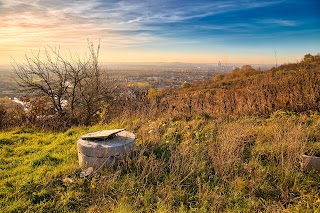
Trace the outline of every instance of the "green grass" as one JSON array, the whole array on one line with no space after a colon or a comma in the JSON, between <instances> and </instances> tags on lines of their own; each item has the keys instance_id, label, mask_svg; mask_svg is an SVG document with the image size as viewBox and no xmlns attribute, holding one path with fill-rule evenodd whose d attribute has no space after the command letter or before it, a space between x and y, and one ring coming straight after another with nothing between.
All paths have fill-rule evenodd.
<instances>
[{"instance_id":1,"label":"green grass","mask_svg":"<svg viewBox=\"0 0 320 213\"><path fill-rule=\"evenodd\" d=\"M68 209L70 195L76 199L83 197L83 191L80 186L79 189L69 191L69 187L63 180L68 177L75 177L78 171L77 156L76 139L79 135L92 130L85 128L73 128L63 133L38 132L25 130L19 130L0 133L0 142L1 146L0 153L1 170L0 177L0 198L1 196L0 209L4 212L32 210L40 210L48 208Z\"/></svg>"},{"instance_id":2,"label":"green grass","mask_svg":"<svg viewBox=\"0 0 320 213\"><path fill-rule=\"evenodd\" d=\"M40 132L22 129L0 133L0 168L0 211L5 212L171 212L252 212L263 211L320 212L320 174L304 171L300 168L299 157L306 151L315 153L320 146L319 134L320 116L316 113L309 116L278 112L267 118L251 117L220 119L201 117L186 120L182 119L162 118L153 121L137 119L130 119L117 123L88 127L74 127L65 132ZM81 170L78 165L76 139L84 133L103 129L121 128L126 128L137 135L136 148L132 156L125 159L116 167L96 172L91 178L80 178L79 174Z\"/></svg>"}]
</instances>

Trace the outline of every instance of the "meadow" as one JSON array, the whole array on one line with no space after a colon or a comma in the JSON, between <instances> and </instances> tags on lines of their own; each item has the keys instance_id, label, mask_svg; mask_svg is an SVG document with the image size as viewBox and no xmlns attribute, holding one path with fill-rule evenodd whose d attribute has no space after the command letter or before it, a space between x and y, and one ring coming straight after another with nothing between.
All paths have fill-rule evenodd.
<instances>
[{"instance_id":1,"label":"meadow","mask_svg":"<svg viewBox=\"0 0 320 213\"><path fill-rule=\"evenodd\" d=\"M320 212L319 188L320 175L316 172L303 170L300 165L302 154L306 152L310 154L320 153L320 116L318 112L308 115L290 114L280 110L268 118L250 117L219 119L211 119L200 117L189 120L174 120L170 118L161 118L154 120L131 119L113 123L88 127L73 127L64 132L45 132L23 129L8 131L0 133L1 153L1 174L0 178L1 198L0 208L2 212L156 212L219 212L223 211L240 212L277 211L300 212ZM77 137L85 132L123 127L137 134L136 146L132 155L122 160L120 164L111 168L96 171L92 176L83 179L79 176L81 169L78 165L76 142Z\"/></svg>"}]
</instances>

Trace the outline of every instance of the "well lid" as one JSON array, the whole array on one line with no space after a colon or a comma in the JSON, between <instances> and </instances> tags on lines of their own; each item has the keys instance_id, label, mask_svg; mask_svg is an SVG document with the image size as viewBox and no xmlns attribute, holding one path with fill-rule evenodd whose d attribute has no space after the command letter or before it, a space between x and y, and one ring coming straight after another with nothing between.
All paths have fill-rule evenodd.
<instances>
[{"instance_id":1,"label":"well lid","mask_svg":"<svg viewBox=\"0 0 320 213\"><path fill-rule=\"evenodd\" d=\"M119 133L123 131L125 131L125 129L114 129L112 130L105 130L94 132L88 133L84 135L83 134L80 138L84 140L97 140L102 141L114 138L115 137L117 133Z\"/></svg>"}]
</instances>

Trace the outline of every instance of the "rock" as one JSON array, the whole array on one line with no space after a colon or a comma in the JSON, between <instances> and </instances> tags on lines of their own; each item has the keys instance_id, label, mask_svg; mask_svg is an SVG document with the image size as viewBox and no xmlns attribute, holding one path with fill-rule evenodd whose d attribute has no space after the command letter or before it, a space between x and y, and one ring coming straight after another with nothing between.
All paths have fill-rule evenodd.
<instances>
[{"instance_id":1,"label":"rock","mask_svg":"<svg viewBox=\"0 0 320 213\"><path fill-rule=\"evenodd\" d=\"M88 167L88 168L84 170L80 173L80 177L86 177L91 175L93 171L93 167Z\"/></svg>"}]
</instances>

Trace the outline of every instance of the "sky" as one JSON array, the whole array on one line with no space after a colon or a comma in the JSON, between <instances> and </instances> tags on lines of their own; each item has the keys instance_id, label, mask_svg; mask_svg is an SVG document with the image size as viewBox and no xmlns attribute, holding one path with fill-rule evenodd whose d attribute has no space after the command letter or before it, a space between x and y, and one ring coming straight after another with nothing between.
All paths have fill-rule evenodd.
<instances>
[{"instance_id":1,"label":"sky","mask_svg":"<svg viewBox=\"0 0 320 213\"><path fill-rule=\"evenodd\" d=\"M200 63L231 63L264 64L285 63L300 61L306 53L316 54L320 52L320 0L314 0L241 0L235 1L223 0L118 0L0 0L0 66L21 60L24 55L48 46L81 55L87 52L87 43L88 39L96 45L100 42L100 62L106 63L113 62L177 62Z\"/></svg>"}]
</instances>

